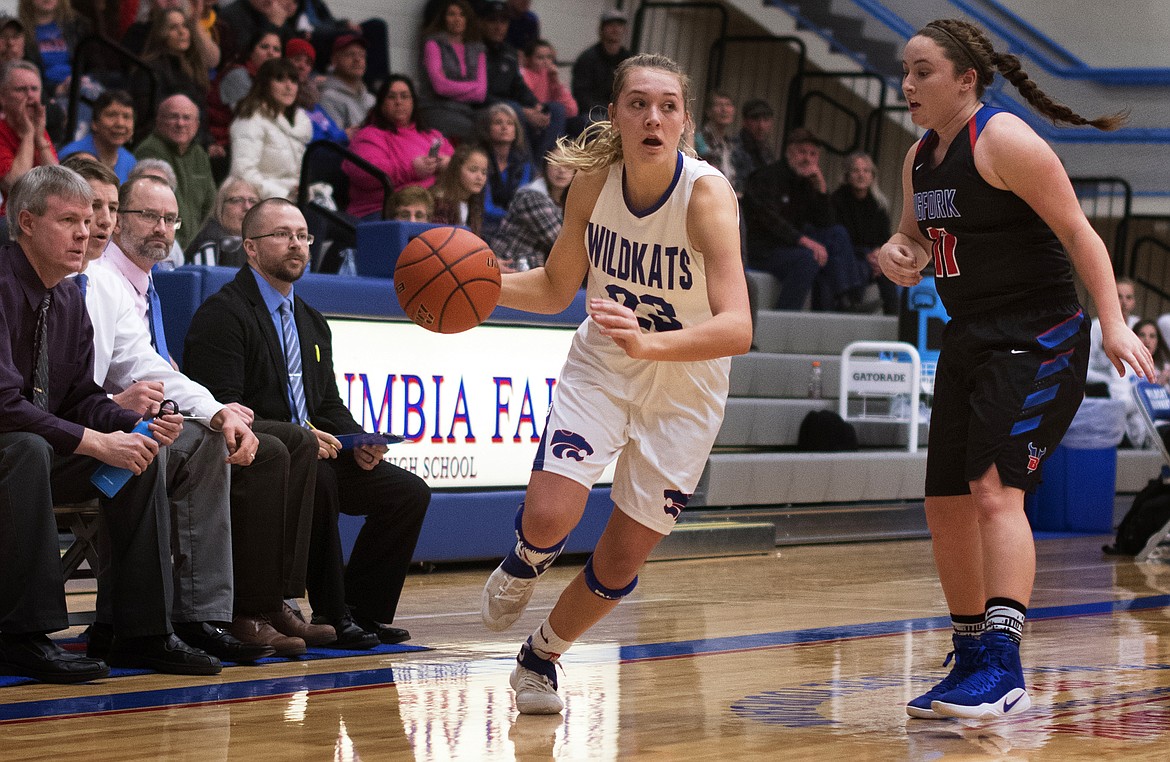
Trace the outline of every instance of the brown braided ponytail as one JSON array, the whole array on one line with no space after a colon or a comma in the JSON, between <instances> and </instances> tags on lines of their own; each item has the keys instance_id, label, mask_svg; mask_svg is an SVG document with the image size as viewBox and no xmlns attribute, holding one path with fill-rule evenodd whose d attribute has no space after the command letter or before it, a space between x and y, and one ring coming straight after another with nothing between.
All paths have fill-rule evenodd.
<instances>
[{"instance_id":1,"label":"brown braided ponytail","mask_svg":"<svg viewBox=\"0 0 1170 762\"><path fill-rule=\"evenodd\" d=\"M1104 131L1115 130L1127 121L1127 112L1122 112L1090 119L1081 116L1065 105L1054 100L1040 89L1022 68L1019 58L1012 54L995 51L988 36L977 26L961 19L939 19L930 22L916 33L937 43L959 73L973 68L977 76L976 97L982 98L985 88L990 85L997 71L1015 88L1032 108L1055 124L1088 125Z\"/></svg>"}]
</instances>

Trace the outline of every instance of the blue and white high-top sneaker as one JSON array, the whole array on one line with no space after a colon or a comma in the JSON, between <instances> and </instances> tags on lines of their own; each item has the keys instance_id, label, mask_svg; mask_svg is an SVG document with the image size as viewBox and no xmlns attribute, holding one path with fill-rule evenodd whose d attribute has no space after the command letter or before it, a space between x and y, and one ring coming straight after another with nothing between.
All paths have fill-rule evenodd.
<instances>
[{"instance_id":1,"label":"blue and white high-top sneaker","mask_svg":"<svg viewBox=\"0 0 1170 762\"><path fill-rule=\"evenodd\" d=\"M1031 700L1026 690L1019 653L1019 645L1003 632L987 631L980 637L982 652L979 667L956 687L934 699L931 705L934 712L944 716L971 719L993 718L1021 713L1031 707Z\"/></svg>"},{"instance_id":2,"label":"blue and white high-top sneaker","mask_svg":"<svg viewBox=\"0 0 1170 762\"><path fill-rule=\"evenodd\" d=\"M517 663L510 677L510 684L515 693L516 708L522 714L555 714L564 710L564 703L557 691L556 663L538 657L532 650L530 641L522 646L517 658Z\"/></svg>"},{"instance_id":3,"label":"blue and white high-top sneaker","mask_svg":"<svg viewBox=\"0 0 1170 762\"><path fill-rule=\"evenodd\" d=\"M934 719L944 718L932 709L932 702L940 696L954 689L978 667L979 655L982 647L979 638L952 634L953 649L944 662L944 667L954 661L951 672L940 682L930 690L907 703L906 710L908 715L915 718Z\"/></svg>"}]
</instances>

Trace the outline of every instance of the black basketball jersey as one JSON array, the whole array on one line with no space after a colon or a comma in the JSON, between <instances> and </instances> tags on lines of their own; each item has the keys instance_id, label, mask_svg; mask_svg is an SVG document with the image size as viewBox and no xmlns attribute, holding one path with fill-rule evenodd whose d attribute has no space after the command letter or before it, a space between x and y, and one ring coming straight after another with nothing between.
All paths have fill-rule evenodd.
<instances>
[{"instance_id":1,"label":"black basketball jersey","mask_svg":"<svg viewBox=\"0 0 1170 762\"><path fill-rule=\"evenodd\" d=\"M921 232L931 244L936 287L950 316L975 314L1021 306L1075 303L1077 298L1069 259L1055 234L1025 201L1013 193L993 187L980 176L974 161L974 146L988 120L1002 110L983 105L952 142L940 164L930 167L931 153L939 138L931 129L920 140L913 164L912 176L914 212Z\"/></svg>"}]
</instances>

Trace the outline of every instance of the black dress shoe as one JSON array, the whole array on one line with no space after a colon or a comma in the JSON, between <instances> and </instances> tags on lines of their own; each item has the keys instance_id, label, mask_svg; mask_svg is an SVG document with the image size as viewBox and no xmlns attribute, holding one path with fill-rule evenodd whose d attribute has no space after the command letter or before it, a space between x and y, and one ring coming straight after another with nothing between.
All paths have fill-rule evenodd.
<instances>
[{"instance_id":1,"label":"black dress shoe","mask_svg":"<svg viewBox=\"0 0 1170 762\"><path fill-rule=\"evenodd\" d=\"M42 682L66 684L86 682L107 677L110 669L104 661L66 652L45 635L41 634L25 635L0 635L0 673L34 678Z\"/></svg>"},{"instance_id":2,"label":"black dress shoe","mask_svg":"<svg viewBox=\"0 0 1170 762\"><path fill-rule=\"evenodd\" d=\"M355 614L352 619L363 629L376 634L382 644L397 644L410 640L411 636L407 630L378 622Z\"/></svg>"},{"instance_id":3,"label":"black dress shoe","mask_svg":"<svg viewBox=\"0 0 1170 762\"><path fill-rule=\"evenodd\" d=\"M114 637L114 632L112 624L94 621L84 632L87 641L86 656L95 659L104 659L108 656Z\"/></svg>"},{"instance_id":4,"label":"black dress shoe","mask_svg":"<svg viewBox=\"0 0 1170 762\"><path fill-rule=\"evenodd\" d=\"M224 628L209 622L173 623L175 634L185 643L225 661L238 662L251 662L274 655L275 649L268 645L242 642Z\"/></svg>"},{"instance_id":5,"label":"black dress shoe","mask_svg":"<svg viewBox=\"0 0 1170 762\"><path fill-rule=\"evenodd\" d=\"M340 619L330 620L313 616L312 624L327 624L333 626L337 634L337 639L325 646L330 648L346 650L367 650L379 645L379 638L375 633L366 631L348 615Z\"/></svg>"},{"instance_id":6,"label":"black dress shoe","mask_svg":"<svg viewBox=\"0 0 1170 762\"><path fill-rule=\"evenodd\" d=\"M115 639L110 651L109 662L112 666L148 669L171 674L198 675L214 675L220 673L222 665L218 658L186 644L175 634Z\"/></svg>"}]
</instances>

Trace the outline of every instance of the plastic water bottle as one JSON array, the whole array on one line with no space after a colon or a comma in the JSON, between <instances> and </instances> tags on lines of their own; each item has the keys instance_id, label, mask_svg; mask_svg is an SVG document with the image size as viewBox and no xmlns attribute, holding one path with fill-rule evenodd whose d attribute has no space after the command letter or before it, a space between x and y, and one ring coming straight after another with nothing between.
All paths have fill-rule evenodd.
<instances>
[{"instance_id":1,"label":"plastic water bottle","mask_svg":"<svg viewBox=\"0 0 1170 762\"><path fill-rule=\"evenodd\" d=\"M97 469L91 478L91 482L108 498L113 498L118 492L129 480L133 476L133 472L127 469L103 463ZM142 419L133 429L131 433L136 433L153 438L153 434L149 429L149 425L152 419Z\"/></svg>"},{"instance_id":2,"label":"plastic water bottle","mask_svg":"<svg viewBox=\"0 0 1170 762\"><path fill-rule=\"evenodd\" d=\"M811 399L821 399L823 395L822 369L820 361L813 361L811 367L808 389L808 397Z\"/></svg>"}]
</instances>

